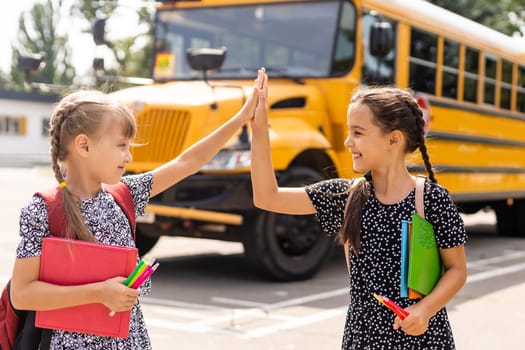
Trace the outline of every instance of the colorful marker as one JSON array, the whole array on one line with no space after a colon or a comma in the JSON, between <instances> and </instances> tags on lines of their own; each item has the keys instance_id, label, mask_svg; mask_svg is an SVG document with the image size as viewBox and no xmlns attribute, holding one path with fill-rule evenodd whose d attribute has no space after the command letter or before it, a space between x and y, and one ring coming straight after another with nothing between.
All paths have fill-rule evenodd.
<instances>
[{"instance_id":1,"label":"colorful marker","mask_svg":"<svg viewBox=\"0 0 525 350\"><path fill-rule=\"evenodd\" d=\"M147 269L139 276L131 287L132 288L136 289L140 287L145 280L153 274L158 267L160 263L156 263L156 264L152 266Z\"/></svg>"},{"instance_id":2,"label":"colorful marker","mask_svg":"<svg viewBox=\"0 0 525 350\"><path fill-rule=\"evenodd\" d=\"M144 260L140 260L138 264L136 265L134 269L129 275L127 278L123 283L125 285L129 287L129 284L134 276L136 275L138 271L144 264Z\"/></svg>"},{"instance_id":3,"label":"colorful marker","mask_svg":"<svg viewBox=\"0 0 525 350\"><path fill-rule=\"evenodd\" d=\"M405 310L405 309L401 307L389 298L384 296L378 295L374 293L374 297L381 303L387 307L392 311L400 318L403 320L409 315L409 312Z\"/></svg>"},{"instance_id":4,"label":"colorful marker","mask_svg":"<svg viewBox=\"0 0 525 350\"><path fill-rule=\"evenodd\" d=\"M130 287L134 284L137 279L148 267L149 266L151 266L154 260L153 258L147 257L138 264L141 265L133 275L131 275L131 279L125 284L129 287Z\"/></svg>"},{"instance_id":5,"label":"colorful marker","mask_svg":"<svg viewBox=\"0 0 525 350\"><path fill-rule=\"evenodd\" d=\"M134 269L123 283L125 285L131 288L137 289L148 277L152 275L157 268L160 263L153 264L156 259L154 258L146 257L143 259L141 259ZM117 313L111 310L108 316L112 317Z\"/></svg>"}]
</instances>

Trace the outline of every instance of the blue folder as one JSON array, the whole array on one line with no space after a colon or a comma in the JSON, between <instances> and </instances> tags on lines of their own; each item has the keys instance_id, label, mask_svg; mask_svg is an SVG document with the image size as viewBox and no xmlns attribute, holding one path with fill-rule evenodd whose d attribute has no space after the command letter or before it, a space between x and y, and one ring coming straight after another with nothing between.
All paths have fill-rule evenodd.
<instances>
[{"instance_id":1,"label":"blue folder","mask_svg":"<svg viewBox=\"0 0 525 350\"><path fill-rule=\"evenodd\" d=\"M408 235L409 225L410 221L406 220L402 220L401 229L401 263L400 286L400 297L408 297L408 276L409 254L409 239Z\"/></svg>"}]
</instances>

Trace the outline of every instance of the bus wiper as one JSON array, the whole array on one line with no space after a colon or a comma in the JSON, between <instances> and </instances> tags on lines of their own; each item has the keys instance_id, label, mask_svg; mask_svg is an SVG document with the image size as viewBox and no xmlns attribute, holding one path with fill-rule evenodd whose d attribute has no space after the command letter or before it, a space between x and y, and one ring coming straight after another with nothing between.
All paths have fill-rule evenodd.
<instances>
[{"instance_id":1,"label":"bus wiper","mask_svg":"<svg viewBox=\"0 0 525 350\"><path fill-rule=\"evenodd\" d=\"M296 84L303 85L305 84L303 80L299 77L287 74L288 69L286 68L268 67L264 67L269 76L272 77L282 78L289 79L296 83ZM250 73L258 71L259 67L231 67L227 68L221 68L218 73L225 72L229 72Z\"/></svg>"}]
</instances>

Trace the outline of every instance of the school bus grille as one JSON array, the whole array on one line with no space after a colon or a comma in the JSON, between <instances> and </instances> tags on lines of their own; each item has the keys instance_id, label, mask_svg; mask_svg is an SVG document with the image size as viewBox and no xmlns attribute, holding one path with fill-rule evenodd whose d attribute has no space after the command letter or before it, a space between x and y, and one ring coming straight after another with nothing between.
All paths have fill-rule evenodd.
<instances>
[{"instance_id":1,"label":"school bus grille","mask_svg":"<svg viewBox=\"0 0 525 350\"><path fill-rule=\"evenodd\" d=\"M133 160L139 162L159 162L163 163L176 157L182 150L189 126L190 118L190 114L188 111L163 108L147 108L136 116L138 130L136 140L139 146L132 148Z\"/></svg>"}]
</instances>

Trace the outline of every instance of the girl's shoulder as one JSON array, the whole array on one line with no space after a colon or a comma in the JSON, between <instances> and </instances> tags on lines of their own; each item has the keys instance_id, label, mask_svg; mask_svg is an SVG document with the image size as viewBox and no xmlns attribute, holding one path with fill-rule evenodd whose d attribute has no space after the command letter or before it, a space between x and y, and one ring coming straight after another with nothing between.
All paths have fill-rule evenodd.
<instances>
[{"instance_id":1,"label":"girl's shoulder","mask_svg":"<svg viewBox=\"0 0 525 350\"><path fill-rule=\"evenodd\" d=\"M325 180L306 186L306 191L311 194L316 193L336 195L347 195L354 179L334 178Z\"/></svg>"},{"instance_id":2,"label":"girl's shoulder","mask_svg":"<svg viewBox=\"0 0 525 350\"><path fill-rule=\"evenodd\" d=\"M36 193L32 197L27 204L21 208L21 214L24 218L33 217L45 217L47 218L47 214L46 203L43 197ZM46 215L41 215L45 213Z\"/></svg>"},{"instance_id":3,"label":"girl's shoulder","mask_svg":"<svg viewBox=\"0 0 525 350\"><path fill-rule=\"evenodd\" d=\"M152 187L153 181L153 176L150 171L144 173L127 175L122 177L121 181L125 183L129 187L131 192L134 197L138 195L140 196L145 195L148 197Z\"/></svg>"},{"instance_id":4,"label":"girl's shoulder","mask_svg":"<svg viewBox=\"0 0 525 350\"><path fill-rule=\"evenodd\" d=\"M449 190L444 187L438 183L430 182L432 181L427 181L425 184L425 199L434 200L451 200Z\"/></svg>"}]
</instances>

